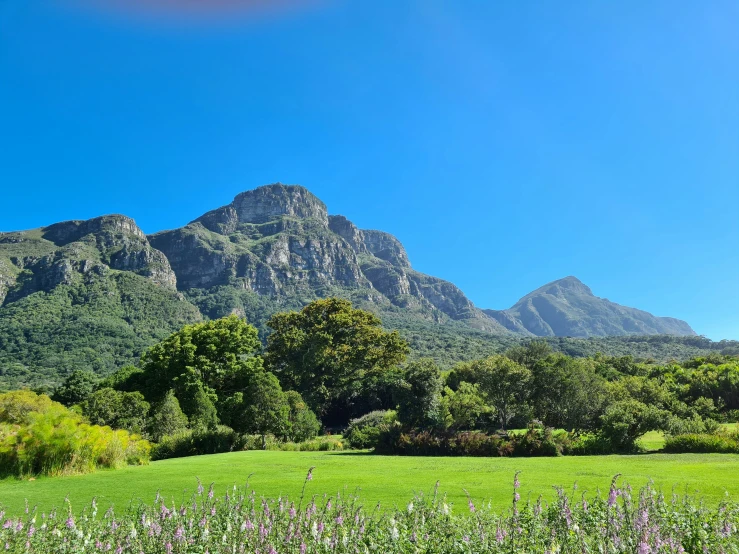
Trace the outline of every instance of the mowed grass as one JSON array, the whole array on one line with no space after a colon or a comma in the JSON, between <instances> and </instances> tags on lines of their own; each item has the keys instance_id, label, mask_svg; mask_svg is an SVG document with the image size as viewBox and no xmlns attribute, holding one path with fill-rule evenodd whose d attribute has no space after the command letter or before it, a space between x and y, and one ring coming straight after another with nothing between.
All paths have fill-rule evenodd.
<instances>
[{"instance_id":1,"label":"mowed grass","mask_svg":"<svg viewBox=\"0 0 739 554\"><path fill-rule=\"evenodd\" d=\"M576 481L579 491L606 491L613 476L618 473L636 489L652 480L666 492L690 493L716 505L729 494L732 499L739 501L739 455L700 454L531 458L468 458L390 457L348 452L300 452L250 451L161 461L144 466L77 476L38 479L34 481L0 480L0 504L12 514L23 509L25 499L43 511L62 504L68 495L75 511L80 511L95 496L102 510L113 504L117 510L125 510L131 502L152 502L157 492L178 503L189 498L196 487L196 476L206 484L215 483L216 493L221 495L234 484L244 484L251 474L249 482L259 495L277 497L281 495L299 496L308 468L315 466L314 478L307 486L307 494L360 493L365 506L372 507L379 501L383 507L405 506L415 492L432 490L436 481L440 481L440 492L446 492L458 511L466 509L465 488L476 501L490 501L496 509L505 509L511 502L513 474L521 470L522 498L542 496L552 499L554 484L570 489Z\"/></svg>"}]
</instances>

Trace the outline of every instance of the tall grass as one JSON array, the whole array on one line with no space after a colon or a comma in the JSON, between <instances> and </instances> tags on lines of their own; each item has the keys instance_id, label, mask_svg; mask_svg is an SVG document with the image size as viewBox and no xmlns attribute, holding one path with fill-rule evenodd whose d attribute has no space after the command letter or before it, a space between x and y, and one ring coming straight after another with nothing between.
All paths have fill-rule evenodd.
<instances>
[{"instance_id":1,"label":"tall grass","mask_svg":"<svg viewBox=\"0 0 739 554\"><path fill-rule=\"evenodd\" d=\"M24 478L42 475L53 476L90 472L100 468L118 468L128 464L148 463L150 446L148 442L121 430L116 431L87 423L82 416L43 396L29 391L16 391L0 395L0 476L13 476Z\"/></svg>"}]
</instances>

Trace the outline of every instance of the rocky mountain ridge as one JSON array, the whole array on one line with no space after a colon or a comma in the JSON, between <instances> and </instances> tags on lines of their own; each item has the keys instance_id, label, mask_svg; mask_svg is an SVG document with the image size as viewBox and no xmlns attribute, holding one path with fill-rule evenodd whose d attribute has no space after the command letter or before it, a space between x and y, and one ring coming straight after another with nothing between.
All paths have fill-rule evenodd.
<instances>
[{"instance_id":1,"label":"rocky mountain ridge","mask_svg":"<svg viewBox=\"0 0 739 554\"><path fill-rule=\"evenodd\" d=\"M572 276L548 284L527 295L508 310L482 310L475 306L456 285L414 270L402 244L393 235L377 230L361 230L343 215L330 215L326 205L303 186L278 183L239 193L229 205L208 212L183 227L146 236L130 217L119 215L104 216L85 221L67 221L36 230L0 234L0 306L40 291L47 292L90 275L104 276L111 271L131 272L195 305L203 314L213 317L232 312L248 314L244 294L268 298L276 304L297 307L315 298L339 294L381 312L391 310L430 322L458 321L484 332L530 336L566 336L581 337L638 334L695 335L687 323L671 318L662 318L594 296L588 287Z\"/></svg>"},{"instance_id":2,"label":"rocky mountain ridge","mask_svg":"<svg viewBox=\"0 0 739 554\"><path fill-rule=\"evenodd\" d=\"M463 320L478 329L499 333L509 333L506 329L473 305L456 286L448 282L413 270L404 247L394 236L381 231L359 229L344 216L329 216L325 204L302 186L275 184L240 193L230 204L209 212L182 228L153 234L148 237L152 246L163 253L170 262L181 291L230 287L276 298L317 297L333 294L347 295L383 310L392 307L408 310L425 319L440 321L446 319Z\"/></svg>"}]
</instances>

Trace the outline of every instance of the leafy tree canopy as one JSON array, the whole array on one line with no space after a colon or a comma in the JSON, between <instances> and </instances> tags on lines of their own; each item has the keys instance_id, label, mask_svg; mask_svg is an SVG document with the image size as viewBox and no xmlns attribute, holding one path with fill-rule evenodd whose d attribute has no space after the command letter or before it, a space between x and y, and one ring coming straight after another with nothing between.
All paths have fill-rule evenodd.
<instances>
[{"instance_id":1,"label":"leafy tree canopy","mask_svg":"<svg viewBox=\"0 0 739 554\"><path fill-rule=\"evenodd\" d=\"M397 332L388 332L382 329L380 318L369 312L353 308L349 301L337 298L328 298L310 303L299 312L278 313L267 322L273 332L268 339L265 360L268 368L277 375L285 388L296 390L302 394L310 406L321 413L325 411L329 400L354 383L373 373L384 371L404 361L409 351L407 344Z\"/></svg>"}]
</instances>

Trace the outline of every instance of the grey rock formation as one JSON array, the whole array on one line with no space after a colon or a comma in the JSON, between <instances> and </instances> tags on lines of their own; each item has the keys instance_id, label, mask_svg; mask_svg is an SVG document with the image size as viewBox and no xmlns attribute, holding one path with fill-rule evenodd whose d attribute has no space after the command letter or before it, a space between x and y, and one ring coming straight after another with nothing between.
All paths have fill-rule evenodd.
<instances>
[{"instance_id":1,"label":"grey rock formation","mask_svg":"<svg viewBox=\"0 0 739 554\"><path fill-rule=\"evenodd\" d=\"M0 305L6 300L16 300L39 291L48 292L61 285L70 285L77 279L94 272L101 274L110 269L138 274L165 288L176 290L176 278L165 255L151 247L145 235L132 219L117 214L84 221L69 221L59 223L40 229L23 232L0 233Z\"/></svg>"},{"instance_id":2,"label":"grey rock formation","mask_svg":"<svg viewBox=\"0 0 739 554\"><path fill-rule=\"evenodd\" d=\"M529 333L536 336L568 336L575 337L666 334L675 335L696 335L686 322L672 318L654 316L648 312L620 305L594 295L590 289L575 277L570 276L550 283L525 296L510 309L501 311L485 310L486 314L510 330L519 333Z\"/></svg>"},{"instance_id":3,"label":"grey rock formation","mask_svg":"<svg viewBox=\"0 0 739 554\"><path fill-rule=\"evenodd\" d=\"M231 204L209 212L182 228L149 236L151 244L166 255L176 275L179 289L184 291L217 287L231 287L273 297L289 299L317 297L333 294L354 294L381 308L393 306L413 310L422 318L440 320L447 318L469 322L477 328L506 333L506 329L476 308L454 284L412 270L405 249L395 237L385 232L359 229L344 216L329 216L325 205L302 186L273 184L239 194Z\"/></svg>"}]
</instances>

